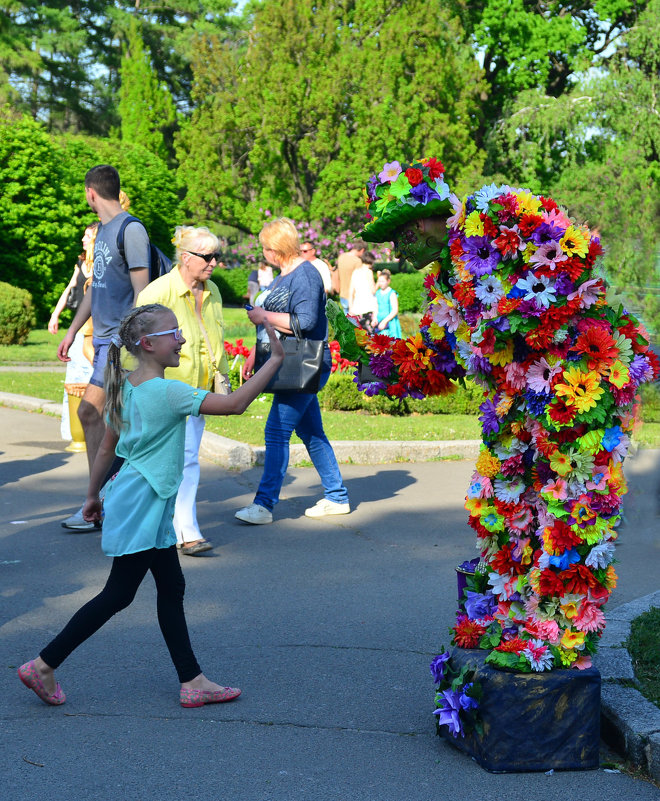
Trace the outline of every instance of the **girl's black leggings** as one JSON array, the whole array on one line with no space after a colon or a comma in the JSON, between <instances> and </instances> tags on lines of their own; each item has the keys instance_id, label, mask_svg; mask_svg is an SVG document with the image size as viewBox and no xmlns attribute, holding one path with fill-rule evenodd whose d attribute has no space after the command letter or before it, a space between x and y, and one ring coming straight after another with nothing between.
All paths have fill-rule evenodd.
<instances>
[{"instance_id":1,"label":"girl's black leggings","mask_svg":"<svg viewBox=\"0 0 660 801\"><path fill-rule=\"evenodd\" d=\"M159 625L178 675L180 682L188 682L202 672L191 647L183 606L185 583L175 546L165 549L152 549L114 558L109 577L103 590L76 612L64 629L41 651L40 656L50 667L57 668L76 648L97 631L114 615L131 604L140 585L148 571L152 572L157 590L157 613Z\"/></svg>"}]
</instances>

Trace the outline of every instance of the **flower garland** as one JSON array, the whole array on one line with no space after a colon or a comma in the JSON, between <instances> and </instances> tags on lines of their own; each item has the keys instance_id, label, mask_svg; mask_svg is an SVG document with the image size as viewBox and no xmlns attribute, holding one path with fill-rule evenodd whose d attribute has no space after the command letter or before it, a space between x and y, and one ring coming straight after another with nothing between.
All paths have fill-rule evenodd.
<instances>
[{"instance_id":1,"label":"flower garland","mask_svg":"<svg viewBox=\"0 0 660 801\"><path fill-rule=\"evenodd\" d=\"M403 398L451 392L451 379L470 376L485 389L481 411L483 443L465 503L489 583L460 613L453 633L455 645L491 649L487 661L494 666L526 671L589 666L605 623L603 607L617 581L612 562L622 499L627 487L621 466L630 444L638 387L658 377L659 365L642 326L630 312L607 306L604 281L592 273L602 249L597 234L571 220L553 200L513 187L489 185L461 201L453 196L448 243L441 262L433 263L424 283L429 303L416 336L398 340L341 330L340 343L360 352L359 358L374 376L358 385L365 391Z\"/></svg>"}]
</instances>

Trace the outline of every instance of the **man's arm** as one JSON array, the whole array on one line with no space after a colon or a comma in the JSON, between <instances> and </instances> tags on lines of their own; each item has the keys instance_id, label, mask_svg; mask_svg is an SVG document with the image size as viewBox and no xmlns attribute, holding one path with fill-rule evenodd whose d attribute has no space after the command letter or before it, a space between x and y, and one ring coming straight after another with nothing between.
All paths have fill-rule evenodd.
<instances>
[{"instance_id":1,"label":"man's arm","mask_svg":"<svg viewBox=\"0 0 660 801\"><path fill-rule=\"evenodd\" d=\"M129 275L134 293L133 306L139 305L137 303L139 293L149 284L149 268L145 267L138 268L129 270Z\"/></svg>"}]
</instances>

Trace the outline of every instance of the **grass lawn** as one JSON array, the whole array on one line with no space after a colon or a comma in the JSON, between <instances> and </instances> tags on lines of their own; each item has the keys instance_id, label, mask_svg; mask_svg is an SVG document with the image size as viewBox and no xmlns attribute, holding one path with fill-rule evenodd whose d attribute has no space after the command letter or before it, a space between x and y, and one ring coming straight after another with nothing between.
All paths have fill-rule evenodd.
<instances>
[{"instance_id":1,"label":"grass lawn","mask_svg":"<svg viewBox=\"0 0 660 801\"><path fill-rule=\"evenodd\" d=\"M634 620L631 627L631 634L627 644L633 662L635 674L640 683L642 692L645 697L660 707L660 608L655 607Z\"/></svg>"}]
</instances>

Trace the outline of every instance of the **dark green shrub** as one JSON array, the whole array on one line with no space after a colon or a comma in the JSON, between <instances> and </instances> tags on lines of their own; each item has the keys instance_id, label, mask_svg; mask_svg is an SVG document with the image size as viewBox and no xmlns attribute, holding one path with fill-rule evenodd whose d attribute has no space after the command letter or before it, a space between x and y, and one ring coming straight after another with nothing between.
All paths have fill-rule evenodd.
<instances>
[{"instance_id":1,"label":"dark green shrub","mask_svg":"<svg viewBox=\"0 0 660 801\"><path fill-rule=\"evenodd\" d=\"M22 345L27 339L28 335L36 322L31 294L25 290L18 288L4 282L0 282L0 344L6 345L17 344Z\"/></svg>"},{"instance_id":2,"label":"dark green shrub","mask_svg":"<svg viewBox=\"0 0 660 801\"><path fill-rule=\"evenodd\" d=\"M252 268L246 267L241 268L225 269L216 269L211 276L212 280L216 283L220 291L224 305L242 305L246 303L247 287L248 277Z\"/></svg>"},{"instance_id":3,"label":"dark green shrub","mask_svg":"<svg viewBox=\"0 0 660 801\"><path fill-rule=\"evenodd\" d=\"M408 399L410 411L419 414L454 414L479 415L479 405L484 401L484 390L472 382L466 382L465 387L458 386L455 392L449 395L428 397L422 400Z\"/></svg>"},{"instance_id":4,"label":"dark green shrub","mask_svg":"<svg viewBox=\"0 0 660 801\"><path fill-rule=\"evenodd\" d=\"M414 312L419 312L422 306L424 296L423 275L419 273L407 274L409 273L401 273L392 275L391 280L391 287L398 293L399 299L399 313Z\"/></svg>"},{"instance_id":5,"label":"dark green shrub","mask_svg":"<svg viewBox=\"0 0 660 801\"><path fill-rule=\"evenodd\" d=\"M350 411L362 409L364 401L364 395L358 391L356 384L353 381L353 371L346 373L335 373L331 375L329 381L319 394L319 402L323 410L329 411L333 410Z\"/></svg>"}]
</instances>

